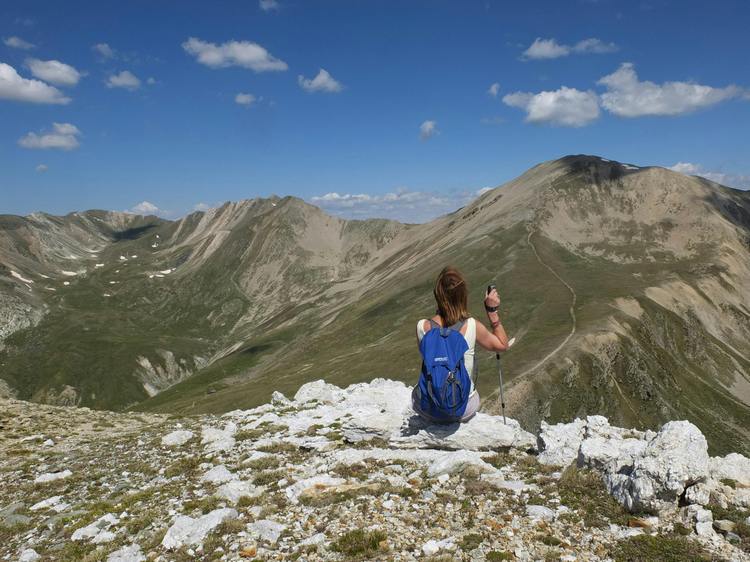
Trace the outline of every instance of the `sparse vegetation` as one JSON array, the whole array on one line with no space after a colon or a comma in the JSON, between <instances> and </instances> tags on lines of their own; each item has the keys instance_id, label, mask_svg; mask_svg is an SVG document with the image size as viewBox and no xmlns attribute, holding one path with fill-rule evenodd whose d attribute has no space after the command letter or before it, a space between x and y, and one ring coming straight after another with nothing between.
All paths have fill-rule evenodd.
<instances>
[{"instance_id":1,"label":"sparse vegetation","mask_svg":"<svg viewBox=\"0 0 750 562\"><path fill-rule=\"evenodd\" d=\"M187 456L189 457L184 457L167 467L164 474L168 479L176 476L189 476L195 473L201 463L201 459L196 456Z\"/></svg>"},{"instance_id":2,"label":"sparse vegetation","mask_svg":"<svg viewBox=\"0 0 750 562\"><path fill-rule=\"evenodd\" d=\"M515 556L511 552L505 551L489 551L486 555L487 562L500 562L508 560L514 560Z\"/></svg>"},{"instance_id":3,"label":"sparse vegetation","mask_svg":"<svg viewBox=\"0 0 750 562\"><path fill-rule=\"evenodd\" d=\"M584 523L588 527L604 527L612 523L626 525L629 515L615 499L607 493L599 475L587 470L578 469L575 465L570 465L563 473L560 479L558 488L562 504L579 512Z\"/></svg>"},{"instance_id":4,"label":"sparse vegetation","mask_svg":"<svg viewBox=\"0 0 750 562\"><path fill-rule=\"evenodd\" d=\"M345 555L352 556L370 555L386 550L386 544L387 536L384 532L376 530L370 531L361 529L357 529L346 533L332 543L331 548L334 552L338 552Z\"/></svg>"},{"instance_id":5,"label":"sparse vegetation","mask_svg":"<svg viewBox=\"0 0 750 562\"><path fill-rule=\"evenodd\" d=\"M462 551L468 552L477 548L478 548L483 541L483 537L481 535L474 533L469 533L471 534L464 535L459 544Z\"/></svg>"},{"instance_id":6,"label":"sparse vegetation","mask_svg":"<svg viewBox=\"0 0 750 562\"><path fill-rule=\"evenodd\" d=\"M673 535L640 535L620 541L613 550L612 555L616 562L658 561L663 562L682 562L688 560L696 562L703 561L709 562L711 558L699 544L686 537Z\"/></svg>"},{"instance_id":7,"label":"sparse vegetation","mask_svg":"<svg viewBox=\"0 0 750 562\"><path fill-rule=\"evenodd\" d=\"M275 471L266 471L262 472L255 476L253 480L253 484L260 486L265 486L276 485L280 479L284 479L286 475L285 471L277 470Z\"/></svg>"}]
</instances>

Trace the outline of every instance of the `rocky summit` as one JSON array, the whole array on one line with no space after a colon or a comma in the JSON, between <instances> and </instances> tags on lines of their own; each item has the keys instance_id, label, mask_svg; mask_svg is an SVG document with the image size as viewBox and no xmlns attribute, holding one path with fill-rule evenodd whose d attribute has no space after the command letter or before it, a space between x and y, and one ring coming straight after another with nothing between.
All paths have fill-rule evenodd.
<instances>
[{"instance_id":1,"label":"rocky summit","mask_svg":"<svg viewBox=\"0 0 750 562\"><path fill-rule=\"evenodd\" d=\"M482 413L463 425L437 426L424 423L410 411L410 388L400 382L378 379L343 389L321 381L306 383L291 400L277 392L268 404L215 416L117 413L4 400L0 412L0 559L120 562L202 560L488 560L750 560L750 459L737 453L712 458L703 434L689 421L671 421L655 432L614 427L601 415L542 427L538 436L523 430L516 421Z\"/></svg>"}]
</instances>

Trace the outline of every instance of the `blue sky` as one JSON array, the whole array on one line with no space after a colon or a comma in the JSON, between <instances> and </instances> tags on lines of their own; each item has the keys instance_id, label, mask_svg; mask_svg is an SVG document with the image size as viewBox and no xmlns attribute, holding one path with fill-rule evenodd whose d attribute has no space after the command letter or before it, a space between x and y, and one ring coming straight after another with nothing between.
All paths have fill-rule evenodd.
<instances>
[{"instance_id":1,"label":"blue sky","mask_svg":"<svg viewBox=\"0 0 750 562\"><path fill-rule=\"evenodd\" d=\"M404 220L424 220L463 204L483 187L500 185L540 161L580 152L643 165L676 166L682 172L703 174L736 187L750 188L750 34L750 4L742 0L696 1L553 0L548 2L331 0L151 1L3 1L0 12L0 125L1 213L26 214L38 210L59 214L89 208L150 210L171 217L226 201L275 194L300 196L335 213L356 216L386 215Z\"/></svg>"}]
</instances>

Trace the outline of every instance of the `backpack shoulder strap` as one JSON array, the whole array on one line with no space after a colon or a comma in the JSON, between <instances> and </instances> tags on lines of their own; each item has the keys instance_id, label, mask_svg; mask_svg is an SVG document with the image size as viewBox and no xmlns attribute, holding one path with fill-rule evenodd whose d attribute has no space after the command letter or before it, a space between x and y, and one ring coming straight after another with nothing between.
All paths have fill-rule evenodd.
<instances>
[{"instance_id":1,"label":"backpack shoulder strap","mask_svg":"<svg viewBox=\"0 0 750 562\"><path fill-rule=\"evenodd\" d=\"M462 320L448 327L444 327L439 324L430 317L429 322L432 328L435 328L439 330L441 336L446 337L449 333L452 330L460 333L461 328L462 328L466 321Z\"/></svg>"}]
</instances>

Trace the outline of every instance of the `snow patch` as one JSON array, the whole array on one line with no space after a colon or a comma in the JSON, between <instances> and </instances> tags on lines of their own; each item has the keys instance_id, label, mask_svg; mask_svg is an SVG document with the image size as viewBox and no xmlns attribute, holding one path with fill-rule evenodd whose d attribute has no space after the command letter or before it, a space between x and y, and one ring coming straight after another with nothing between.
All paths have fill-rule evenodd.
<instances>
[{"instance_id":1,"label":"snow patch","mask_svg":"<svg viewBox=\"0 0 750 562\"><path fill-rule=\"evenodd\" d=\"M16 278L25 283L34 283L34 281L29 279L24 278L23 276L15 271L11 270L11 275Z\"/></svg>"}]
</instances>

